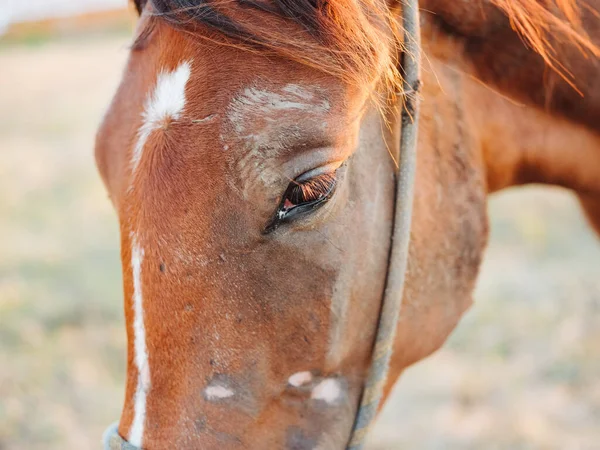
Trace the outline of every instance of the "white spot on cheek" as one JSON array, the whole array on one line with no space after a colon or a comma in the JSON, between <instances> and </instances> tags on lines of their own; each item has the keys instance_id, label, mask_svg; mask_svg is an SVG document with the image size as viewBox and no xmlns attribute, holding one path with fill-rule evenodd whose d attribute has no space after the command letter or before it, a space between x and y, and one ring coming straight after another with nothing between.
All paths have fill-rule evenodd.
<instances>
[{"instance_id":1,"label":"white spot on cheek","mask_svg":"<svg viewBox=\"0 0 600 450\"><path fill-rule=\"evenodd\" d=\"M341 393L341 387L339 381L335 379L325 379L318 384L312 391L311 398L315 400L322 400L328 403L332 404L340 397Z\"/></svg>"},{"instance_id":2,"label":"white spot on cheek","mask_svg":"<svg viewBox=\"0 0 600 450\"><path fill-rule=\"evenodd\" d=\"M294 387L298 387L302 386L311 382L313 377L311 373L307 371L303 371L305 372L300 372L296 373L289 377L288 382L288 384Z\"/></svg>"},{"instance_id":3,"label":"white spot on cheek","mask_svg":"<svg viewBox=\"0 0 600 450\"><path fill-rule=\"evenodd\" d=\"M153 131L162 127L166 120L172 119L174 120L179 119L180 115L184 108L186 100L185 95L185 89L191 73L191 64L188 60L178 66L173 72L162 71L158 76L157 82L155 88L148 96L143 114L143 123L138 132L138 138L132 154L132 170L134 173L141 159L145 144L150 135Z\"/></svg>"},{"instance_id":4,"label":"white spot on cheek","mask_svg":"<svg viewBox=\"0 0 600 450\"><path fill-rule=\"evenodd\" d=\"M217 385L211 385L206 388L204 392L205 396L207 400L216 400L228 398L234 395L233 391L225 386L216 384Z\"/></svg>"},{"instance_id":5,"label":"white spot on cheek","mask_svg":"<svg viewBox=\"0 0 600 450\"><path fill-rule=\"evenodd\" d=\"M143 256L144 252L137 241L135 234L132 234L131 264L133 277L133 298L134 320L134 361L138 371L138 377L136 390L134 400L134 416L129 435L129 442L136 447L142 446L146 412L146 399L147 393L150 387L150 370L148 362L148 356L146 344L141 277Z\"/></svg>"}]
</instances>

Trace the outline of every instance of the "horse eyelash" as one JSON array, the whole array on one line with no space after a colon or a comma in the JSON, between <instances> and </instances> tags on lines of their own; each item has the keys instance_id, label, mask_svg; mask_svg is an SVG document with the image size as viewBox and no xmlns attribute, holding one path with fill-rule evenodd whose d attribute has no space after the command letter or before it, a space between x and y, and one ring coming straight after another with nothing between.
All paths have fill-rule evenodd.
<instances>
[{"instance_id":1,"label":"horse eyelash","mask_svg":"<svg viewBox=\"0 0 600 450\"><path fill-rule=\"evenodd\" d=\"M312 178L303 182L296 182L294 187L289 194L289 198L292 203L297 204L304 202L316 200L323 196L328 195L335 186L336 181L336 174L334 172Z\"/></svg>"}]
</instances>

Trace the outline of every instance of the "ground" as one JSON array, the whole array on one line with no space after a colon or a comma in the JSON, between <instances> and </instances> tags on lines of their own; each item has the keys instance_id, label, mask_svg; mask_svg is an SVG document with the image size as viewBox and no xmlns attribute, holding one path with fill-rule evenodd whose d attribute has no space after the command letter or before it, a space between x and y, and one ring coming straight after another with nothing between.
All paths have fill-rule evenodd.
<instances>
[{"instance_id":1,"label":"ground","mask_svg":"<svg viewBox=\"0 0 600 450\"><path fill-rule=\"evenodd\" d=\"M0 449L98 449L103 428L118 418L123 396L125 349L117 221L94 167L93 146L94 132L117 84L127 52L128 37L117 35L0 44L0 384ZM600 449L600 241L592 234L571 194L557 189L526 188L504 193L491 200L492 236L473 306L442 351L407 371L371 435L369 449Z\"/></svg>"}]
</instances>

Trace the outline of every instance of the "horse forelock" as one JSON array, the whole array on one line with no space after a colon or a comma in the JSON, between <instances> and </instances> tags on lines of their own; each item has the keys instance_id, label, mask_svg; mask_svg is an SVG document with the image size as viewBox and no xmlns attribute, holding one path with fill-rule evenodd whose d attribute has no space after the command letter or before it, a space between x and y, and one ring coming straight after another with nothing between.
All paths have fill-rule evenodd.
<instances>
[{"instance_id":1,"label":"horse forelock","mask_svg":"<svg viewBox=\"0 0 600 450\"><path fill-rule=\"evenodd\" d=\"M146 4L147 0L133 0L133 2L135 6L138 13L141 14L142 11Z\"/></svg>"},{"instance_id":2,"label":"horse forelock","mask_svg":"<svg viewBox=\"0 0 600 450\"><path fill-rule=\"evenodd\" d=\"M164 20L175 27L202 38L246 50L284 57L333 76L349 84L363 89L367 86L385 86L389 92L399 91L401 79L398 69L399 29L395 12L386 2L378 0L200 0L134 0L136 8L141 11L148 5L151 9L153 17ZM153 21L148 21L150 28Z\"/></svg>"}]
</instances>

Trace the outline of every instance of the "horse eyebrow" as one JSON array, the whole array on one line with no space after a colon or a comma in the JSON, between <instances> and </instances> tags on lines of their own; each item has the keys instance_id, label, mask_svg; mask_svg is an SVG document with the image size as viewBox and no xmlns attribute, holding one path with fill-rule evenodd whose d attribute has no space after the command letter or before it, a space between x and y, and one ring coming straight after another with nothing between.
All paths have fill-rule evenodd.
<instances>
[{"instance_id":1,"label":"horse eyebrow","mask_svg":"<svg viewBox=\"0 0 600 450\"><path fill-rule=\"evenodd\" d=\"M282 126L268 133L269 137L265 143L259 143L257 147L259 151L266 151L275 148L283 155L289 155L321 148L325 148L334 146L334 140L331 135L324 130L309 130L301 128L295 125L289 126Z\"/></svg>"}]
</instances>

